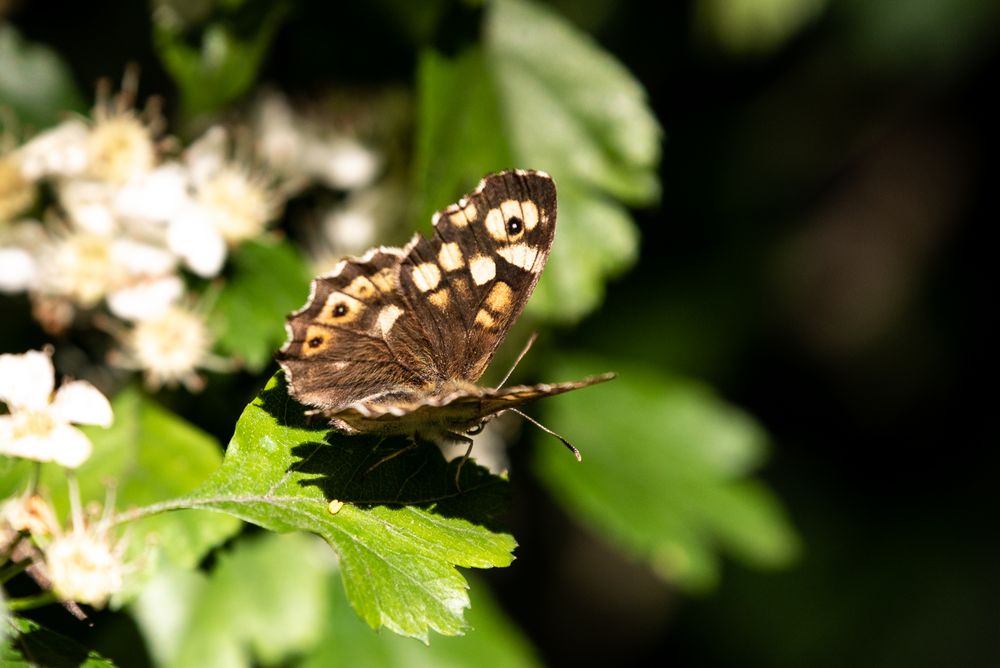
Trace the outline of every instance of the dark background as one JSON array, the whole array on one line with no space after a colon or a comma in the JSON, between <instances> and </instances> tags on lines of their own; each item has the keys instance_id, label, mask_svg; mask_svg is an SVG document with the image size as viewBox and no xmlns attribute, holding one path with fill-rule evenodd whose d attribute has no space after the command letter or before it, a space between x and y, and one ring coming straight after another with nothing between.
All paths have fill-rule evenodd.
<instances>
[{"instance_id":1,"label":"dark background","mask_svg":"<svg viewBox=\"0 0 1000 668\"><path fill-rule=\"evenodd\" d=\"M983 231L997 223L996 128L1000 107L992 96L1000 79L999 12L985 0L891 3L829 2L814 22L759 53L729 51L700 27L692 2L665 3L654 16L647 2L557 2L557 7L625 63L644 85L665 132L661 205L636 212L643 238L640 263L610 288L606 305L569 336L611 354L625 349L641 360L708 380L727 398L755 415L773 436L773 456L763 475L786 506L806 545L800 563L781 573L761 573L730 563L717 591L697 599L673 593L644 571L577 532L529 481L515 491L514 525L537 513L534 532L521 533L517 567L492 579L502 602L553 664L654 659L676 665L996 665L1000 660L998 545L994 511L997 432L991 409L992 279L995 251ZM476 26L476 8L430 3L441 15L419 28L393 2L344 4L297 2L267 58L262 79L301 95L325 86L410 83L419 43L451 48L465 26ZM142 66L142 90L172 100L172 85L153 54L148 6L123 0L109 3L20 2L7 12L26 38L53 46L69 64L82 92L135 61ZM552 543L580 541L582 553L632 577L634 588L593 600L559 576L573 565L542 559Z\"/></svg>"}]
</instances>

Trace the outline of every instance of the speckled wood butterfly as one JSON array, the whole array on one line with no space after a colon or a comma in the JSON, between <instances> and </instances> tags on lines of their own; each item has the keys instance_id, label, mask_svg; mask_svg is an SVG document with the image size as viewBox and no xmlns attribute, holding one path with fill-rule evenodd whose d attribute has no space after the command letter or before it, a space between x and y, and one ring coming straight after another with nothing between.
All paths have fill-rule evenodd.
<instances>
[{"instance_id":1,"label":"speckled wood butterfly","mask_svg":"<svg viewBox=\"0 0 1000 668\"><path fill-rule=\"evenodd\" d=\"M330 273L314 278L308 302L287 319L288 339L278 355L292 396L330 419L331 426L348 433L400 434L437 442L471 442L467 435L478 431L486 421L506 410L515 410L529 401L610 380L612 373L578 381L491 389L476 384L530 297L548 258L556 227L556 193L554 181L544 172L516 170L486 176L474 192L433 216L435 235L429 240L417 233L405 248L377 247L358 258L342 259Z\"/></svg>"}]
</instances>

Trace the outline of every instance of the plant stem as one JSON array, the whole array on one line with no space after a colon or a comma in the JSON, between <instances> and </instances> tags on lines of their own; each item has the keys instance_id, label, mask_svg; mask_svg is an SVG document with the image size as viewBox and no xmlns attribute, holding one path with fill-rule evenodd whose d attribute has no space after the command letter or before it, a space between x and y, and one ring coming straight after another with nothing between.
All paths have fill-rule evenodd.
<instances>
[{"instance_id":1,"label":"plant stem","mask_svg":"<svg viewBox=\"0 0 1000 668\"><path fill-rule=\"evenodd\" d=\"M31 609L57 602L59 599L53 592L47 591L31 596L14 599L10 599L6 602L9 610L15 611Z\"/></svg>"},{"instance_id":2,"label":"plant stem","mask_svg":"<svg viewBox=\"0 0 1000 668\"><path fill-rule=\"evenodd\" d=\"M31 564L31 560L24 560L10 565L0 570L0 584L4 584L14 577L28 568Z\"/></svg>"}]
</instances>

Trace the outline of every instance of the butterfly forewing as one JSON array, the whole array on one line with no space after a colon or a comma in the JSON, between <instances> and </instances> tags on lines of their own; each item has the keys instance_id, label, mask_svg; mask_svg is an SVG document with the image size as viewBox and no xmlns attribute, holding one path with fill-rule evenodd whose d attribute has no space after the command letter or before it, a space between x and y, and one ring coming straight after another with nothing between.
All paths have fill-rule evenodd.
<instances>
[{"instance_id":1,"label":"butterfly forewing","mask_svg":"<svg viewBox=\"0 0 1000 668\"><path fill-rule=\"evenodd\" d=\"M519 170L493 175L484 179L475 192L434 215L435 234L430 240L417 236L407 248L407 254L401 265L401 288L410 310L432 344L432 356L445 378L475 382L481 377L511 327L524 308L544 267L554 237L556 220L556 195L553 180L544 173Z\"/></svg>"}]
</instances>

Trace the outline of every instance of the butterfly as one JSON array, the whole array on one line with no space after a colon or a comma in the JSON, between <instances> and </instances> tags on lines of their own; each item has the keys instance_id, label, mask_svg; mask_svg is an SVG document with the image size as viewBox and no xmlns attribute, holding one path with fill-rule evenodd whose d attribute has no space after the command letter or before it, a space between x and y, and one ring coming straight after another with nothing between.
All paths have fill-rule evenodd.
<instances>
[{"instance_id":1,"label":"butterfly","mask_svg":"<svg viewBox=\"0 0 1000 668\"><path fill-rule=\"evenodd\" d=\"M528 402L610 380L612 373L570 382L491 388L477 384L533 292L552 248L556 226L556 187L551 177L540 171L512 170L486 176L474 191L433 215L434 235L428 239L417 233L404 248L375 247L360 257L343 259L330 272L314 278L307 303L286 318L288 338L277 356L292 396L329 419L331 426L343 432L409 436L415 440L472 443L469 435L478 433L486 422L506 410L516 410ZM578 451L557 435L578 456Z\"/></svg>"}]
</instances>

